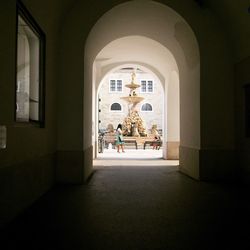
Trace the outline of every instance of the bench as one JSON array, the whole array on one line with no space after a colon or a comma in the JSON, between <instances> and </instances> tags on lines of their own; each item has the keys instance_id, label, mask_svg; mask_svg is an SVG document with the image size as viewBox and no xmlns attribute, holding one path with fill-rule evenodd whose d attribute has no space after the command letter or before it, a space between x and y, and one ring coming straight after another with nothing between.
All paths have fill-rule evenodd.
<instances>
[{"instance_id":1,"label":"bench","mask_svg":"<svg viewBox=\"0 0 250 250\"><path fill-rule=\"evenodd\" d=\"M152 145L152 144L156 145L157 149L161 149L160 148L162 145L162 141L155 141L152 139L148 139L150 140L145 140L144 142L144 146L143 147L145 151L145 149L147 144Z\"/></svg>"},{"instance_id":2,"label":"bench","mask_svg":"<svg viewBox=\"0 0 250 250\"><path fill-rule=\"evenodd\" d=\"M114 135L109 135L105 134L103 138L104 142L104 147L107 148L108 148L108 147L110 143L112 144L112 148L115 148L116 140L116 136Z\"/></svg>"},{"instance_id":3,"label":"bench","mask_svg":"<svg viewBox=\"0 0 250 250\"><path fill-rule=\"evenodd\" d=\"M103 139L104 141L104 147L107 148L108 148L108 147L110 143L112 144L112 148L115 148L116 142L116 135L104 135ZM136 149L138 149L137 140L135 139L123 137L124 139L124 143L127 144L134 144Z\"/></svg>"},{"instance_id":4,"label":"bench","mask_svg":"<svg viewBox=\"0 0 250 250\"><path fill-rule=\"evenodd\" d=\"M138 149L137 140L136 139L132 139L124 138L124 143L127 144L134 144L136 149Z\"/></svg>"}]
</instances>

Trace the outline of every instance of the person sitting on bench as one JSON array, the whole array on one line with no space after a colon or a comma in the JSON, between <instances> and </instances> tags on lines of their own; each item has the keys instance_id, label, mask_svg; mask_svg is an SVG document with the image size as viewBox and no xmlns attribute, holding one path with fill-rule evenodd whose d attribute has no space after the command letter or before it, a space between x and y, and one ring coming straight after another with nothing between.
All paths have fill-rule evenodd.
<instances>
[{"instance_id":1,"label":"person sitting on bench","mask_svg":"<svg viewBox=\"0 0 250 250\"><path fill-rule=\"evenodd\" d=\"M160 145L161 139L159 135L155 135L154 138L154 140L151 145L153 146L153 149L158 149L159 150L160 149Z\"/></svg>"}]
</instances>

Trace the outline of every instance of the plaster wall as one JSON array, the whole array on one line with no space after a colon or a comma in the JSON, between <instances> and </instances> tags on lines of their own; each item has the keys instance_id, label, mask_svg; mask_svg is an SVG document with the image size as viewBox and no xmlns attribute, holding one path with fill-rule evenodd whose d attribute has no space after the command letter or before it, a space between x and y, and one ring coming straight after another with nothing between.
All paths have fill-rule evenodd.
<instances>
[{"instance_id":1,"label":"plaster wall","mask_svg":"<svg viewBox=\"0 0 250 250\"><path fill-rule=\"evenodd\" d=\"M210 20L213 30L207 29L206 33L207 37L202 37L200 41L200 47L203 52L201 58L201 128L202 126L201 135L200 170L200 178L204 180L223 179L227 176L228 179L233 178L233 169L235 166L235 125L234 121L235 117L234 108L235 103L234 84L234 71L232 53L231 48L224 33L216 23L219 21L214 18Z\"/></svg>"},{"instance_id":2,"label":"plaster wall","mask_svg":"<svg viewBox=\"0 0 250 250\"><path fill-rule=\"evenodd\" d=\"M167 95L167 115L170 119L167 119L167 141L172 141L179 142L180 140L180 111L179 82L179 77L176 71L172 71L174 72L171 72L167 90L168 94Z\"/></svg>"},{"instance_id":3,"label":"plaster wall","mask_svg":"<svg viewBox=\"0 0 250 250\"><path fill-rule=\"evenodd\" d=\"M110 42L110 39L116 39L122 36L134 35L139 35L153 39L158 42L170 51L176 57L177 63L183 73L183 79L185 76L185 84L195 85L196 87L186 89L188 94L189 91L194 89L198 91L185 96L186 101L192 104L191 106L183 105L183 113L196 118L191 123L189 117L185 125L189 127L188 134L183 130L182 140L185 145L197 145L199 148L199 120L199 67L197 65L199 56L199 52L191 52L198 49L194 38L188 38L187 40L186 36L188 33L188 37L193 36L191 29L186 27L185 22L171 10L166 7L148 1L142 6L140 1L133 1L130 5L118 6L109 12L105 14L101 21L98 21L94 28L90 33L86 47L87 56L94 60L96 55L104 46ZM190 75L190 70L188 71L184 53L187 48L189 48L189 55L186 55L186 58L190 59L189 63L194 69L194 73ZM181 47L178 39L182 36L178 33L184 31L183 36L188 43L187 47ZM168 75L164 68L160 71L167 79ZM150 16L155 15L151 13L157 13L157 18L147 18ZM169 65L169 61L167 60L165 65ZM172 70L177 70L177 68L172 68ZM134 11L140 9L140 12ZM117 22L111 21L117 19ZM164 30L163 30L159 27L164 27ZM100 43L104 44L99 47ZM127 20L132 20L131 23ZM109 24L109 29L106 28ZM185 115L183 117L185 120Z\"/></svg>"},{"instance_id":4,"label":"plaster wall","mask_svg":"<svg viewBox=\"0 0 250 250\"><path fill-rule=\"evenodd\" d=\"M166 152L167 156L166 159L173 160L179 159L180 134L180 93L179 76L177 72L176 71L172 71L169 78L167 92L167 120L167 129Z\"/></svg>"},{"instance_id":5,"label":"plaster wall","mask_svg":"<svg viewBox=\"0 0 250 250\"><path fill-rule=\"evenodd\" d=\"M133 1L132 3L121 6L117 6L114 11L105 14L101 21L98 21L94 30L90 33L89 40L92 43L88 43L86 49L88 56L93 57L98 53L98 46L101 51L105 44L119 37L133 34L145 36L155 40L170 50L175 57L179 66L182 68L182 71L187 73L185 76L185 83L193 85L199 84L199 80L197 75L198 69L192 76L189 72L186 65L184 52L179 43L175 37L181 37L180 32L184 29L186 24L182 21L181 17L177 15L171 10L168 7L160 6L156 3L148 1L141 6L141 1ZM184 144L195 144L199 146L199 132L196 133L199 128L199 117L194 122L190 123L188 136L184 131L182 139ZM189 106L183 105L183 113L192 115L193 116L199 116L199 90L189 100L195 108L188 110L184 109ZM188 58L192 57L190 64L194 65L197 61L198 52L193 53L189 51L190 55L185 56ZM195 50L195 40L191 38L188 41L191 51ZM188 34L192 34L191 29L186 29L183 38ZM150 16L157 16L157 18L147 18ZM191 96L187 95L186 94L186 100ZM117 22L113 22L110 20L118 20ZM164 27L164 30L163 30L159 27ZM140 12L136 11L140 8ZM98 45L102 42L102 46ZM193 78L194 74L197 78ZM166 72L163 71L166 77Z\"/></svg>"},{"instance_id":6,"label":"plaster wall","mask_svg":"<svg viewBox=\"0 0 250 250\"><path fill-rule=\"evenodd\" d=\"M15 111L15 85L16 63L16 0L1 1L0 16L0 28L1 32L0 47L0 118L0 124L7 126L7 145L6 149L0 149L0 227L12 219L26 208L54 185L56 177L55 175L56 153L56 99L57 69L58 27L59 15L49 0L37 2L26 0L22 1L26 7L42 29L46 35L46 77L45 81L46 87L46 107L45 128L40 128L36 126L26 124L16 123L14 119ZM60 12L60 7L56 10Z\"/></svg>"},{"instance_id":7,"label":"plaster wall","mask_svg":"<svg viewBox=\"0 0 250 250\"><path fill-rule=\"evenodd\" d=\"M66 150L86 150L92 147L92 116L90 111L92 101L91 90L93 63L99 51L112 41L121 37L133 35L142 35L157 41L168 48L175 57L178 65L180 78L180 140L182 148L183 159L187 158L187 153L193 150L194 154L200 154L201 145L204 149L215 150L225 149L231 151L234 147L234 126L232 122L234 118L233 101L233 80L231 70L230 51L220 23L209 9L202 9L193 1L163 1L185 18L186 23L182 18L166 6L161 6L158 2L144 1L131 1L116 7L115 11L105 12L114 6L112 1L106 1L95 6L94 2L88 8L88 14L84 16L85 4L79 0L65 20L62 29L61 65L62 73L62 79L60 87L60 99L58 103L60 110L58 118L59 122L58 137L58 148ZM200 166L199 157L191 157L198 162L193 162L194 166ZM85 47L85 64L83 73L83 67L84 45ZM86 167L91 169L91 162L85 162ZM226 88L229 97L222 91ZM101 20L97 21L104 12L105 14ZM97 22L93 30L89 33L95 22ZM227 128L223 130L220 128L223 124ZM182 169L188 169L187 165ZM185 160L181 163L186 165ZM196 49L199 43L199 50ZM187 21L190 26L186 25Z\"/></svg>"}]
</instances>

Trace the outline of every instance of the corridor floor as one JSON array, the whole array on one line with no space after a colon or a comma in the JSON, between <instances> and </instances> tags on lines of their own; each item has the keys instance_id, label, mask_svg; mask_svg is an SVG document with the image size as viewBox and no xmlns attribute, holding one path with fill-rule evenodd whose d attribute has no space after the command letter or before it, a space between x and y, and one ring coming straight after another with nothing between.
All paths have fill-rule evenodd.
<instances>
[{"instance_id":1,"label":"corridor floor","mask_svg":"<svg viewBox=\"0 0 250 250\"><path fill-rule=\"evenodd\" d=\"M146 166L121 167L113 165L106 168L102 167L96 169L94 174L86 185L59 185L45 195L1 232L1 249L72 249L108 249L112 250L121 249L168 249L172 250L179 249L187 250L226 249L249 249L249 200L248 191L241 187L234 184L219 184L196 181L178 172L177 166Z\"/></svg>"}]
</instances>

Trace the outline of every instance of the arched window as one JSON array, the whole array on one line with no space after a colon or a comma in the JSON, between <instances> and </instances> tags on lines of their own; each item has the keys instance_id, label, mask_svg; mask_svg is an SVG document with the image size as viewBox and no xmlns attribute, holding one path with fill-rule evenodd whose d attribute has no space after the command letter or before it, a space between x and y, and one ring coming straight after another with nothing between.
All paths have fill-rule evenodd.
<instances>
[{"instance_id":1,"label":"arched window","mask_svg":"<svg viewBox=\"0 0 250 250\"><path fill-rule=\"evenodd\" d=\"M113 103L111 106L110 110L113 111L121 111L122 110L122 106L118 103Z\"/></svg>"},{"instance_id":2,"label":"arched window","mask_svg":"<svg viewBox=\"0 0 250 250\"><path fill-rule=\"evenodd\" d=\"M148 103L144 103L141 108L141 111L152 111L152 105Z\"/></svg>"}]
</instances>

